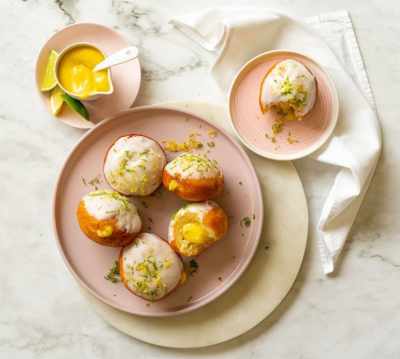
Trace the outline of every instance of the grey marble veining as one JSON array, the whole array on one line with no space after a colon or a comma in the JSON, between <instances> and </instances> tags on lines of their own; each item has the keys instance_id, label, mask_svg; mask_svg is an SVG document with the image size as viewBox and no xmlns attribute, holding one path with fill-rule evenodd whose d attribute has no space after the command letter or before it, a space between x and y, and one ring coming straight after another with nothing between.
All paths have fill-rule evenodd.
<instances>
[{"instance_id":1,"label":"grey marble veining","mask_svg":"<svg viewBox=\"0 0 400 359\"><path fill-rule=\"evenodd\" d=\"M33 77L34 63L40 47L48 37L64 26L77 21L95 21L117 29L142 51L143 85L137 101L138 105L173 100L203 100L219 103L225 99L207 73L213 57L176 33L168 23L169 17L209 6L232 5L228 0L181 1L177 0L136 1L132 0L14 0L0 2L0 226L0 358L110 358L121 357L150 358L185 358L196 357L223 358L338 359L396 359L400 357L400 302L398 289L400 274L400 197L398 186L400 179L400 128L399 113L400 73L399 69L400 7L395 0L348 1L270 0L267 6L301 16L308 16L345 8L351 12L365 61L383 128L384 149L376 174L347 243L338 275L327 280L322 277L316 243L315 227L322 204L332 180L333 169L307 159L296 162L306 188L310 209L310 242L303 268L291 293L274 314L255 329L233 341L210 348L180 351L158 348L139 342L116 331L97 316L81 296L76 284L62 263L53 238L50 219L52 191L56 176L69 150L82 135L81 131L69 128L53 119L43 108L35 93ZM265 1L255 0L253 6L265 6ZM234 4L247 5L248 1L240 0Z\"/></svg>"}]
</instances>

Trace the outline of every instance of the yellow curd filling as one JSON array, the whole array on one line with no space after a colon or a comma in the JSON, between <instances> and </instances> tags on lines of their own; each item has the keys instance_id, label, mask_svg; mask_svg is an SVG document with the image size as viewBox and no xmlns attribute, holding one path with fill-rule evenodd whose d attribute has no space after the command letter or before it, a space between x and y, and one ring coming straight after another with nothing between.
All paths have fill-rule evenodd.
<instances>
[{"instance_id":1,"label":"yellow curd filling","mask_svg":"<svg viewBox=\"0 0 400 359\"><path fill-rule=\"evenodd\" d=\"M184 239L191 243L198 244L203 244L208 242L209 241L209 237L207 229L201 224L199 223L187 223L183 225L182 230L182 235Z\"/></svg>"},{"instance_id":2,"label":"yellow curd filling","mask_svg":"<svg viewBox=\"0 0 400 359\"><path fill-rule=\"evenodd\" d=\"M112 235L113 231L113 227L109 225L107 225L97 230L96 233L100 238L104 238L109 237Z\"/></svg>"},{"instance_id":3,"label":"yellow curd filling","mask_svg":"<svg viewBox=\"0 0 400 359\"><path fill-rule=\"evenodd\" d=\"M92 69L106 57L98 50L90 46L79 46L66 52L60 60L60 63L58 69L58 78L65 90L83 99L99 92L105 92L109 91L111 87L108 76L108 71L107 69L95 72Z\"/></svg>"}]
</instances>

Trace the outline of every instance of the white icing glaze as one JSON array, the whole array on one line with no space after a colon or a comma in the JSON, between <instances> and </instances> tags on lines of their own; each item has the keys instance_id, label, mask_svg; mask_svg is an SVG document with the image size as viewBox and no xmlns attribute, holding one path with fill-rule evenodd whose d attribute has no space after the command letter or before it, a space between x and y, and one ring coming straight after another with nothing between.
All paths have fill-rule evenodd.
<instances>
[{"instance_id":1,"label":"white icing glaze","mask_svg":"<svg viewBox=\"0 0 400 359\"><path fill-rule=\"evenodd\" d=\"M166 242L154 234L148 233L141 233L132 244L124 248L122 255L122 262L125 280L125 284L135 293L147 299L154 300L159 299L167 294L177 286L180 280L183 269L182 261ZM150 263L150 273L143 273L143 267L146 267L146 263ZM155 263L157 267L157 277L151 274L154 268L152 263Z\"/></svg>"},{"instance_id":2,"label":"white icing glaze","mask_svg":"<svg viewBox=\"0 0 400 359\"><path fill-rule=\"evenodd\" d=\"M185 179L189 178L194 179L208 178L212 178L221 177L222 175L221 169L219 167L217 162L206 157L189 153L184 153L175 158L174 160L168 163L165 169L172 177L178 176Z\"/></svg>"},{"instance_id":3,"label":"white icing glaze","mask_svg":"<svg viewBox=\"0 0 400 359\"><path fill-rule=\"evenodd\" d=\"M315 103L316 93L316 83L315 78L311 73L304 65L297 61L288 59L278 63L266 77L262 84L261 95L260 99L263 106L268 106L282 102L298 101L299 105L296 105L295 113L299 116L303 116L309 112Z\"/></svg>"},{"instance_id":4,"label":"white icing glaze","mask_svg":"<svg viewBox=\"0 0 400 359\"><path fill-rule=\"evenodd\" d=\"M92 216L98 220L105 220L115 218L117 221L117 228L128 233L138 233L142 227L141 219L133 202L128 198L119 194L117 192L105 190L91 192L82 198L86 211Z\"/></svg>"},{"instance_id":5,"label":"white icing glaze","mask_svg":"<svg viewBox=\"0 0 400 359\"><path fill-rule=\"evenodd\" d=\"M151 194L161 184L162 178L162 172L166 162L165 154L158 143L153 140L143 136L137 135L125 136L118 139L109 150L107 154L104 166L104 173L107 180L112 187L119 192L128 195L138 195L143 196Z\"/></svg>"}]
</instances>

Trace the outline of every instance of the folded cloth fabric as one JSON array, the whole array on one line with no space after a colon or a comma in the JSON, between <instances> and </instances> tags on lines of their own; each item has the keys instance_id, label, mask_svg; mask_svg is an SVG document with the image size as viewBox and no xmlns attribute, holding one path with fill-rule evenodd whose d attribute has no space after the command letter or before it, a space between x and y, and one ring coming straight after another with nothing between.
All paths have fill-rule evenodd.
<instances>
[{"instance_id":1,"label":"folded cloth fabric","mask_svg":"<svg viewBox=\"0 0 400 359\"><path fill-rule=\"evenodd\" d=\"M171 23L180 31L207 50L216 53L216 60L211 69L212 75L222 90L227 92L235 75L244 63L253 57L268 50L283 49L300 52L314 59L332 76L338 90L340 105L339 121L334 134L326 145L311 156L318 161L337 166L340 168L324 204L318 225L319 237L318 241L324 274L333 273L335 264L344 244L375 170L381 149L381 130L374 107L374 101L349 15L345 12L341 12L323 15L304 20L294 18L272 10L255 8L215 8L173 19Z\"/></svg>"}]
</instances>

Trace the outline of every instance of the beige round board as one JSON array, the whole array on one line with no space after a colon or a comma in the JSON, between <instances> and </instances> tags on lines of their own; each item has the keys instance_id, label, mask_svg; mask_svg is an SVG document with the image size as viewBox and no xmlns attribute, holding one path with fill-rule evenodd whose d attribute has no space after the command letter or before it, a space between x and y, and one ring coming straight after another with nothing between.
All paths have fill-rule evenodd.
<instances>
[{"instance_id":1,"label":"beige round board","mask_svg":"<svg viewBox=\"0 0 400 359\"><path fill-rule=\"evenodd\" d=\"M207 305L193 312L173 317L155 318L135 316L115 309L100 301L83 288L83 293L96 310L110 325L127 334L142 341L161 346L177 348L192 348L214 345L234 338L248 331L267 317L283 300L293 285L301 266L307 244L308 228L308 209L303 187L296 170L291 162L283 162L271 161L250 153L249 154L258 174L264 197L264 226L258 249L249 267L235 285L219 298ZM194 102L165 103L169 107L190 111L202 117L232 133L227 116L227 111L223 106Z\"/></svg>"}]
</instances>

